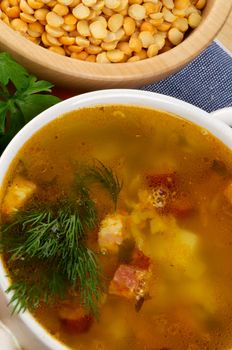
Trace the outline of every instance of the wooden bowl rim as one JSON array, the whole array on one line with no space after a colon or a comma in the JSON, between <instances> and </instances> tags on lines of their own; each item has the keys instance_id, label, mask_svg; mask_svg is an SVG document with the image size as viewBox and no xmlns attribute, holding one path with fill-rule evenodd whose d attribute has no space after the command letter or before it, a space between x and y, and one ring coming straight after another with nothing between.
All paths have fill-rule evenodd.
<instances>
[{"instance_id":1,"label":"wooden bowl rim","mask_svg":"<svg viewBox=\"0 0 232 350\"><path fill-rule=\"evenodd\" d=\"M68 75L73 78L88 79L95 81L117 82L123 79L130 81L134 80L162 74L167 74L175 71L186 64L197 56L213 39L222 26L230 12L232 5L232 1L215 0L209 12L200 25L178 46L164 53L151 58L136 62L107 64L100 64L92 62L87 62L66 57L59 55L31 42L9 27L4 22L0 21L0 41L12 52L26 60L41 66L45 69L49 69L56 74Z\"/></svg>"}]
</instances>

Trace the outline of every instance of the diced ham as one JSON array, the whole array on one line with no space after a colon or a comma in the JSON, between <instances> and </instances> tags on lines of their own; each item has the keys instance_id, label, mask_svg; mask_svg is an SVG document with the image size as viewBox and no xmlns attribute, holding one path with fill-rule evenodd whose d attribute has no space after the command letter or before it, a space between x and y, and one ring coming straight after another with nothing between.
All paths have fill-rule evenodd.
<instances>
[{"instance_id":1,"label":"diced ham","mask_svg":"<svg viewBox=\"0 0 232 350\"><path fill-rule=\"evenodd\" d=\"M113 279L110 284L109 293L112 294L124 297L129 299L134 298L138 299L144 296L148 291L148 283L151 275L149 270L141 269L135 266L129 265L120 265L116 271Z\"/></svg>"},{"instance_id":2,"label":"diced ham","mask_svg":"<svg viewBox=\"0 0 232 350\"><path fill-rule=\"evenodd\" d=\"M86 314L85 310L81 307L74 308L68 307L62 307L59 312L60 320L67 330L73 333L82 333L87 332L90 328L92 324L94 318L90 315Z\"/></svg>"},{"instance_id":3,"label":"diced ham","mask_svg":"<svg viewBox=\"0 0 232 350\"><path fill-rule=\"evenodd\" d=\"M232 182L230 182L227 186L225 190L224 191L224 195L229 203L232 205Z\"/></svg>"},{"instance_id":4,"label":"diced ham","mask_svg":"<svg viewBox=\"0 0 232 350\"><path fill-rule=\"evenodd\" d=\"M101 251L106 251L118 253L118 248L122 243L125 238L127 238L126 222L126 217L122 215L118 214L114 214L110 215L107 215L104 220L102 220L99 233L98 234L98 241Z\"/></svg>"},{"instance_id":5,"label":"diced ham","mask_svg":"<svg viewBox=\"0 0 232 350\"><path fill-rule=\"evenodd\" d=\"M161 186L164 186L170 189L172 189L175 187L176 183L176 174L174 171L173 173L161 174L146 175L146 181L149 187L154 188Z\"/></svg>"},{"instance_id":6,"label":"diced ham","mask_svg":"<svg viewBox=\"0 0 232 350\"><path fill-rule=\"evenodd\" d=\"M137 249L135 249L132 259L132 265L136 267L144 270L148 270L151 264L151 259L149 257L145 256L141 250Z\"/></svg>"},{"instance_id":7,"label":"diced ham","mask_svg":"<svg viewBox=\"0 0 232 350\"><path fill-rule=\"evenodd\" d=\"M20 176L16 176L12 183L9 187L5 196L2 207L2 213L8 215L18 211L28 200L33 194L36 191L37 187L34 183Z\"/></svg>"}]
</instances>

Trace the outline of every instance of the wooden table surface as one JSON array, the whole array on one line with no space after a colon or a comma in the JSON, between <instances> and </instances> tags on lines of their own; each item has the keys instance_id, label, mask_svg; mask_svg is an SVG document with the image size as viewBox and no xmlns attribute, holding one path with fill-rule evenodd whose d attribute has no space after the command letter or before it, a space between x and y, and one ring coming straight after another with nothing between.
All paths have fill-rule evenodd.
<instances>
[{"instance_id":1,"label":"wooden table surface","mask_svg":"<svg viewBox=\"0 0 232 350\"><path fill-rule=\"evenodd\" d=\"M230 50L232 53L232 11L227 20L227 21L221 31L218 36L218 40L220 40L226 48Z\"/></svg>"}]
</instances>

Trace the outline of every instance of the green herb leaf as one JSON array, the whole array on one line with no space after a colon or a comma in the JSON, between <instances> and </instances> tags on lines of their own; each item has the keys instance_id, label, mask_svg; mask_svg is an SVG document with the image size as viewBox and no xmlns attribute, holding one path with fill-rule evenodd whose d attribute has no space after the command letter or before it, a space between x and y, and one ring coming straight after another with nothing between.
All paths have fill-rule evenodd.
<instances>
[{"instance_id":1,"label":"green herb leaf","mask_svg":"<svg viewBox=\"0 0 232 350\"><path fill-rule=\"evenodd\" d=\"M95 207L91 199L88 195L82 193L75 203L69 204L59 203L56 207L32 210L28 210L16 215L12 222L2 227L2 231L0 243L0 248L2 252L9 254L9 258L8 263L12 265L17 264L24 264L21 269L30 280L25 283L16 277L16 282L9 291L13 291L12 303L17 306L14 311L23 310L31 304L35 307L39 306L39 300L45 302L51 299L51 288L50 276L55 273L63 277L64 290L66 291L71 287L79 291L82 303L86 308L88 312L97 315L98 303L100 299L102 287L99 265L95 253L90 250L85 244L86 236L86 229L93 228L96 224L96 216ZM26 271L34 265L37 267L36 273L31 275L30 271ZM49 283L43 283L47 280Z\"/></svg>"},{"instance_id":2,"label":"green herb leaf","mask_svg":"<svg viewBox=\"0 0 232 350\"><path fill-rule=\"evenodd\" d=\"M35 94L37 95L30 95L26 97L22 100L17 99L17 105L20 109L24 117L25 124L46 109L59 102L60 101L58 97L49 95L39 94Z\"/></svg>"},{"instance_id":3,"label":"green herb leaf","mask_svg":"<svg viewBox=\"0 0 232 350\"><path fill-rule=\"evenodd\" d=\"M0 101L0 135L4 134L5 130L6 116L8 108L8 106L6 102L4 101Z\"/></svg>"},{"instance_id":4,"label":"green herb leaf","mask_svg":"<svg viewBox=\"0 0 232 350\"><path fill-rule=\"evenodd\" d=\"M24 68L11 58L11 56L7 53L0 53L0 152L2 152L7 145L18 131L29 121L44 110L59 102L61 100L54 96L45 93L50 93L53 85L51 83L44 81L39 81L35 76L31 76ZM15 86L15 90L13 89L11 83ZM37 94L42 92L44 94Z\"/></svg>"},{"instance_id":5,"label":"green herb leaf","mask_svg":"<svg viewBox=\"0 0 232 350\"><path fill-rule=\"evenodd\" d=\"M65 279L61 274L56 272L52 272L51 274L47 275L43 273L34 275L30 281L21 280L13 283L11 285L6 291L6 293L12 293L12 296L10 300L9 304L13 306L12 313L18 313L26 311L27 309L32 310L38 308L42 301L46 304L53 304L58 297L63 298L65 294Z\"/></svg>"},{"instance_id":6,"label":"green herb leaf","mask_svg":"<svg viewBox=\"0 0 232 350\"><path fill-rule=\"evenodd\" d=\"M43 80L39 81L37 79L35 76L30 76L28 80L28 84L27 88L25 92L25 94L29 95L34 94L40 92L51 92L51 89L53 86L54 85L49 82Z\"/></svg>"},{"instance_id":7,"label":"green herb leaf","mask_svg":"<svg viewBox=\"0 0 232 350\"><path fill-rule=\"evenodd\" d=\"M11 228L22 226L22 233L24 233L25 239L23 242L19 242L15 247L11 249L11 253L14 253L11 257L12 260L16 260L22 258L33 257L44 258L51 257L55 256L59 247L58 241L56 237L56 230L60 229L59 224L50 211L44 211L39 212L35 211L30 212L26 212L20 215L16 221L11 225ZM7 226L5 230L8 230Z\"/></svg>"},{"instance_id":8,"label":"green herb leaf","mask_svg":"<svg viewBox=\"0 0 232 350\"><path fill-rule=\"evenodd\" d=\"M21 91L27 88L28 84L28 79L29 75L27 71L19 64L11 58L11 57L8 53L4 52L0 54L0 81L5 87L10 81L13 83L17 90Z\"/></svg>"},{"instance_id":9,"label":"green herb leaf","mask_svg":"<svg viewBox=\"0 0 232 350\"><path fill-rule=\"evenodd\" d=\"M99 182L109 193L111 196L114 203L115 208L116 210L119 193L121 192L122 187L122 183L118 178L111 168L106 167L101 161L97 161L97 165L88 169L86 173L86 177L95 182Z\"/></svg>"},{"instance_id":10,"label":"green herb leaf","mask_svg":"<svg viewBox=\"0 0 232 350\"><path fill-rule=\"evenodd\" d=\"M16 109L13 104L9 109L10 117L10 125L7 131L5 131L4 135L0 136L0 153L2 153L7 145L12 139L15 135L22 127L24 124L24 118L20 110Z\"/></svg>"}]
</instances>

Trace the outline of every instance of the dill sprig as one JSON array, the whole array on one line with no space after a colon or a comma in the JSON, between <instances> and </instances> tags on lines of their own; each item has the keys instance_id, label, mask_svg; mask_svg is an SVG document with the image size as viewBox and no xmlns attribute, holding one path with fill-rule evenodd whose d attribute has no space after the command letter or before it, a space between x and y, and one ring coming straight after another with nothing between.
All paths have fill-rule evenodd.
<instances>
[{"instance_id":1,"label":"dill sprig","mask_svg":"<svg viewBox=\"0 0 232 350\"><path fill-rule=\"evenodd\" d=\"M98 264L96 254L88 248L81 246L69 252L69 256L66 255L66 259L62 259L59 264L59 268L64 274L68 276L70 282L75 288L76 281L79 280L79 290L82 302L85 309L89 311L97 317L98 315L98 308L97 306L100 300L103 287L103 280L102 276L101 271Z\"/></svg>"},{"instance_id":2,"label":"dill sprig","mask_svg":"<svg viewBox=\"0 0 232 350\"><path fill-rule=\"evenodd\" d=\"M56 298L63 298L65 294L65 277L55 271L51 274L47 275L43 273L38 280L38 275L35 281L31 280L29 282L26 280L22 280L12 283L10 287L5 292L12 294L9 304L13 305L12 313L17 313L24 312L28 309L32 310L38 308L42 301L47 304L49 303L51 304L55 302Z\"/></svg>"},{"instance_id":3,"label":"dill sprig","mask_svg":"<svg viewBox=\"0 0 232 350\"><path fill-rule=\"evenodd\" d=\"M116 210L117 206L118 198L122 188L122 181L119 180L117 176L111 168L105 166L101 161L97 160L95 165L89 167L85 169L84 174L83 172L82 177L79 177L79 182L85 183L85 182L89 183L94 182L100 183L103 188L108 191L113 201L115 210Z\"/></svg>"},{"instance_id":4,"label":"dill sprig","mask_svg":"<svg viewBox=\"0 0 232 350\"><path fill-rule=\"evenodd\" d=\"M10 303L14 306L13 311L18 312L37 308L41 302L49 303L65 295L70 288L80 294L81 303L89 313L98 316L98 307L103 288L103 279L96 254L87 247L86 243L88 231L93 230L97 223L97 212L95 202L91 199L89 185L96 182L100 184L110 194L116 209L119 194L122 188L122 184L113 170L105 166L102 162L98 161L93 167L87 167L84 172L77 176L74 195L71 201L61 202L51 207L45 206L30 208L12 216L12 222L1 226L0 252L6 254L8 265L13 275L13 283L6 291L12 295Z\"/></svg>"},{"instance_id":5,"label":"dill sprig","mask_svg":"<svg viewBox=\"0 0 232 350\"><path fill-rule=\"evenodd\" d=\"M39 210L27 211L19 214L14 222L10 225L4 228L3 233L7 233L12 230L21 231L24 237L24 241L21 242L13 241L13 245L10 250L11 256L11 260L16 260L29 257L45 258L53 256L57 253L59 247L58 242L56 235L56 231L59 226L59 220L53 216L51 210L42 209L44 210L38 211Z\"/></svg>"},{"instance_id":6,"label":"dill sprig","mask_svg":"<svg viewBox=\"0 0 232 350\"><path fill-rule=\"evenodd\" d=\"M81 302L86 308L88 312L96 315L102 290L102 282L100 269L97 260L96 254L86 246L86 230L88 230L96 225L96 211L95 204L87 194L82 193L82 195L77 202L68 205L63 203L52 208L45 208L28 210L16 215L13 222L4 226L2 230L1 239L1 243L2 251L9 255L8 265L17 267L18 270L24 270L23 273L26 279L22 279L21 273L13 278L14 282L7 291L13 293L10 303L14 305L14 312L23 311L28 308L34 309L38 307L41 302L49 303L55 296L60 297L71 287L80 292ZM30 270L32 266L36 266L36 271L32 274ZM21 239L17 239L20 234Z\"/></svg>"},{"instance_id":7,"label":"dill sprig","mask_svg":"<svg viewBox=\"0 0 232 350\"><path fill-rule=\"evenodd\" d=\"M79 197L78 203L79 211L83 218L83 224L90 230L94 229L96 225L97 217L97 212L95 203L90 197L89 190L84 184L81 178L78 189Z\"/></svg>"},{"instance_id":8,"label":"dill sprig","mask_svg":"<svg viewBox=\"0 0 232 350\"><path fill-rule=\"evenodd\" d=\"M12 253L11 260L15 260L28 257L49 258L60 255L61 246L65 245L65 249L69 250L74 248L84 236L84 227L78 210L72 210L70 206L59 209L58 211L45 208L43 209L28 210L17 215L15 220L11 225L6 225L3 230L3 234L13 230L21 232L25 240L21 241L13 240L13 246L9 251Z\"/></svg>"}]
</instances>

